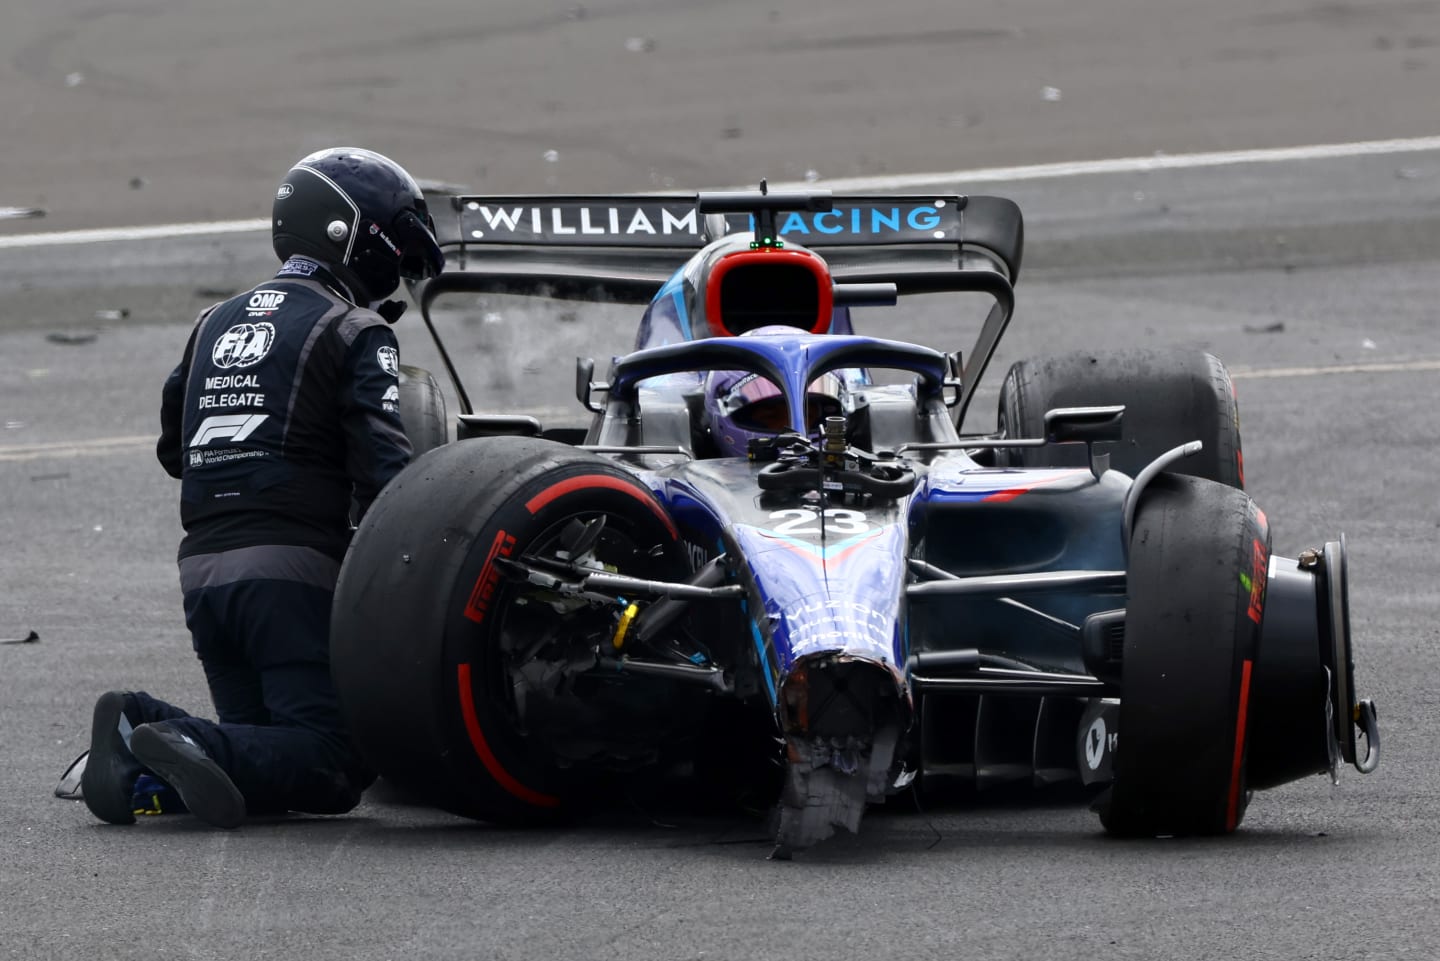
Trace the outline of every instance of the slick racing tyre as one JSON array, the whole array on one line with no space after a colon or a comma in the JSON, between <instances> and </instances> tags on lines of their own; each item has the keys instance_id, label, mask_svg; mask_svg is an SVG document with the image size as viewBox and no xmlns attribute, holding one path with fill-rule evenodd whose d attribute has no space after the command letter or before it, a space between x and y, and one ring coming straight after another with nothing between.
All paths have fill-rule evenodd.
<instances>
[{"instance_id":1,"label":"slick racing tyre","mask_svg":"<svg viewBox=\"0 0 1440 961\"><path fill-rule=\"evenodd\" d=\"M1244 492L1209 481L1180 475L1161 474L1147 487L1137 513L1130 545L1119 715L1113 787L1096 805L1106 831L1121 836L1228 834L1238 826L1248 802L1247 763L1253 673L1262 629L1271 541L1264 515Z\"/></svg>"},{"instance_id":2,"label":"slick racing tyre","mask_svg":"<svg viewBox=\"0 0 1440 961\"><path fill-rule=\"evenodd\" d=\"M413 456L417 458L426 451L445 444L448 439L445 402L437 382L433 375L423 368L401 364L399 368L399 407L406 434L412 446Z\"/></svg>"},{"instance_id":3,"label":"slick racing tyre","mask_svg":"<svg viewBox=\"0 0 1440 961\"><path fill-rule=\"evenodd\" d=\"M1081 353L1026 359L1012 365L1001 388L997 424L1008 438L1043 438L1045 412L1052 408L1125 405L1120 443L1099 446L1100 453L1110 452L1112 467L1133 477L1147 464L1170 449L1193 440L1202 440L1204 449L1171 465L1171 471L1207 478L1232 487L1244 488L1238 409L1231 379L1221 361L1200 350L1137 349L1100 353ZM1085 445L1071 444L998 450L996 461L1002 467L1083 467L1088 463Z\"/></svg>"},{"instance_id":4,"label":"slick racing tyre","mask_svg":"<svg viewBox=\"0 0 1440 961\"><path fill-rule=\"evenodd\" d=\"M618 610L516 578L504 562L541 558L563 567L566 557L584 556L590 566L647 579L671 578L688 567L676 527L648 488L609 460L550 441L515 436L460 441L434 449L414 462L384 489L356 533L337 584L332 629L332 669L343 710L357 747L379 774L440 807L464 816L506 823L543 822L562 815L587 788L576 772L586 750L626 721L605 699L612 691L573 675L595 659L596 638L611 639ZM658 695L631 714L677 710ZM653 726L656 717L647 714L633 723ZM576 689L593 696L576 700Z\"/></svg>"}]
</instances>

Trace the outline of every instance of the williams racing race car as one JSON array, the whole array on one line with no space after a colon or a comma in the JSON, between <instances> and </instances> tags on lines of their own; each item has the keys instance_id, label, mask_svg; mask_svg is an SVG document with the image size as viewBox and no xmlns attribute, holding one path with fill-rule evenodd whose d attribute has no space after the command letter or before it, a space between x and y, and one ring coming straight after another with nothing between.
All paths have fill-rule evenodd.
<instances>
[{"instance_id":1,"label":"williams racing race car","mask_svg":"<svg viewBox=\"0 0 1440 961\"><path fill-rule=\"evenodd\" d=\"M1205 352L1138 350L1036 358L1013 364L1002 384L996 430L966 432L967 411L1011 316L1022 247L1021 211L995 196L893 197L760 190L679 196L446 197L435 204L450 266L414 290L461 404L452 443L435 379L411 368L402 405L422 454L382 493L360 527L343 566L334 609L333 673L358 745L381 774L442 808L480 820L533 823L555 818L648 771L682 772L716 790L766 797L780 856L859 826L864 808L919 783L1086 785L1106 832L1128 836L1226 834L1238 827L1253 792L1350 764L1368 773L1379 759L1375 708L1355 695L1344 538L1289 558L1271 554L1269 520L1244 491L1237 410L1226 368ZM487 291L645 305L634 350L602 368L580 359L575 388L589 427L545 426L535 416L476 412L430 312L439 296ZM954 290L990 295L975 345L964 355L854 333L850 308Z\"/></svg>"}]
</instances>

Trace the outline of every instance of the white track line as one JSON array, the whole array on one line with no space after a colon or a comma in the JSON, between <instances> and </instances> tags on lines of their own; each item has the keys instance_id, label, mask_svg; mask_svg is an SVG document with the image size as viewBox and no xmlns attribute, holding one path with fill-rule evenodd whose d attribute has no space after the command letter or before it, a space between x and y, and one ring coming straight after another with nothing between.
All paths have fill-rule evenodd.
<instances>
[{"instance_id":1,"label":"white track line","mask_svg":"<svg viewBox=\"0 0 1440 961\"><path fill-rule=\"evenodd\" d=\"M956 172L824 179L812 185L826 187L837 192L850 191L910 189L944 184L1031 180L1119 173L1137 173L1173 169L1190 169L1248 164L1276 163L1432 151L1440 150L1440 136L1220 152L1144 156L1092 161L1065 162L1024 166L982 168ZM785 187L799 187L805 184L789 184Z\"/></svg>"},{"instance_id":2,"label":"white track line","mask_svg":"<svg viewBox=\"0 0 1440 961\"><path fill-rule=\"evenodd\" d=\"M92 229L0 237L0 249L41 247L61 245L163 239L187 236L258 232L272 227L269 219L188 223L136 227Z\"/></svg>"},{"instance_id":3,"label":"white track line","mask_svg":"<svg viewBox=\"0 0 1440 961\"><path fill-rule=\"evenodd\" d=\"M1440 371L1440 359L1381 362L1275 368L1238 368L1229 370L1233 379L1270 379L1317 376L1337 374L1402 373Z\"/></svg>"},{"instance_id":4,"label":"white track line","mask_svg":"<svg viewBox=\"0 0 1440 961\"><path fill-rule=\"evenodd\" d=\"M156 441L155 436L129 436L65 442L40 443L25 445L0 445L0 463L58 458L153 452ZM1233 379L1269 379L1350 374L1380 374L1440 371L1440 358L1420 360L1274 368L1234 368L1229 371Z\"/></svg>"},{"instance_id":5,"label":"white track line","mask_svg":"<svg viewBox=\"0 0 1440 961\"><path fill-rule=\"evenodd\" d=\"M1440 135L1414 138L1233 151L1149 156L899 175L822 179L813 183L774 184L778 188L822 187L837 192L888 191L985 182L1018 181L1110 174L1316 160L1435 151L1440 150ZM156 239L197 235L257 232L270 228L270 220L257 219L120 228L81 230L0 237L0 249Z\"/></svg>"},{"instance_id":6,"label":"white track line","mask_svg":"<svg viewBox=\"0 0 1440 961\"><path fill-rule=\"evenodd\" d=\"M0 462L13 461L28 461L46 458L65 458L100 455L115 453L132 453L143 449L154 450L158 435L130 436L63 442L53 442L22 445L0 445Z\"/></svg>"}]
</instances>

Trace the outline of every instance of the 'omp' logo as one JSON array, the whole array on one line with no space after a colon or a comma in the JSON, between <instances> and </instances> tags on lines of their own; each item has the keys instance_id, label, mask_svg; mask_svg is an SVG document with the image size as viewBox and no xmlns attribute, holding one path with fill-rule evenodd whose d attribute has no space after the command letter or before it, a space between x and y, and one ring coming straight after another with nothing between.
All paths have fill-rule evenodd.
<instances>
[{"instance_id":1,"label":"'omp' logo","mask_svg":"<svg viewBox=\"0 0 1440 961\"><path fill-rule=\"evenodd\" d=\"M212 351L212 359L215 365L223 369L251 366L265 357L275 338L275 328L269 323L242 323L232 327L218 338Z\"/></svg>"},{"instance_id":2,"label":"'omp' logo","mask_svg":"<svg viewBox=\"0 0 1440 961\"><path fill-rule=\"evenodd\" d=\"M250 317L265 316L271 314L282 305L288 295L283 291L262 289L254 292L250 298L247 305Z\"/></svg>"}]
</instances>

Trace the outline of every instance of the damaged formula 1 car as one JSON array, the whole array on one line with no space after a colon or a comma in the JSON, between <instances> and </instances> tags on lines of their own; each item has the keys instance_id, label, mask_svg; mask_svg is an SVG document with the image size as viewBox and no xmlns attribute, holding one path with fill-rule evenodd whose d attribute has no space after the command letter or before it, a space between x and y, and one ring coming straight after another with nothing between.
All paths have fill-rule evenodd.
<instances>
[{"instance_id":1,"label":"damaged formula 1 car","mask_svg":"<svg viewBox=\"0 0 1440 961\"><path fill-rule=\"evenodd\" d=\"M1223 365L1204 352L1137 350L1021 360L1003 380L996 430L966 433L966 413L1012 313L1022 245L1021 211L999 197L890 197L757 191L676 196L446 198L435 205L449 268L414 290L462 405L454 443L439 438L378 497L343 565L334 612L333 671L358 746L383 775L444 809L476 819L525 824L553 819L648 771L679 771L721 790L761 792L773 806L776 852L783 857L860 823L864 809L913 783L1089 785L1104 829L1122 836L1222 834L1239 826L1253 791L1379 759L1375 708L1355 695L1343 537L1291 558L1271 554L1269 520L1244 491L1235 397ZM593 414L587 429L545 427L533 416L476 413L430 314L437 297L460 290L645 304L635 348L598 377L592 360L578 362L577 400ZM853 333L850 308L949 291L981 292L994 301L967 355ZM738 455L720 442L712 392L718 371L767 389L769 419ZM826 405L812 403L820 381L839 383Z\"/></svg>"}]
</instances>

